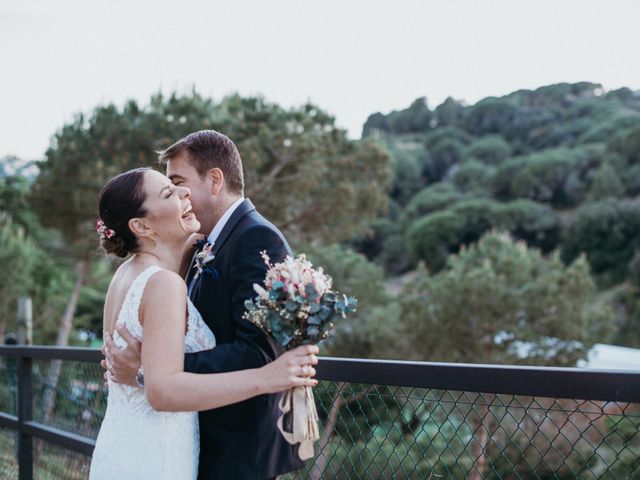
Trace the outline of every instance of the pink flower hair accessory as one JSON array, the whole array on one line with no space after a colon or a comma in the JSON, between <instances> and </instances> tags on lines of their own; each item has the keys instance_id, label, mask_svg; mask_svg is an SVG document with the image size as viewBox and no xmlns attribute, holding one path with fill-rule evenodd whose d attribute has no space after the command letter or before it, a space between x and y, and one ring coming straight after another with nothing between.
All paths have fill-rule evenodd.
<instances>
[{"instance_id":1,"label":"pink flower hair accessory","mask_svg":"<svg viewBox=\"0 0 640 480\"><path fill-rule=\"evenodd\" d=\"M107 238L105 239L110 239L116 235L116 232L113 230L108 228L102 219L98 218L96 222L96 230L102 239Z\"/></svg>"}]
</instances>

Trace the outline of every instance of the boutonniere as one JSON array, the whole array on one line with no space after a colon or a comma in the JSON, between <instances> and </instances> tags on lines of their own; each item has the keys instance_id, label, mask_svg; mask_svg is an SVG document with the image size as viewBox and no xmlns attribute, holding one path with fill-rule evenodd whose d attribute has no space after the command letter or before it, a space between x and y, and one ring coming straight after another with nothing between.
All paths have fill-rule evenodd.
<instances>
[{"instance_id":1,"label":"boutonniere","mask_svg":"<svg viewBox=\"0 0 640 480\"><path fill-rule=\"evenodd\" d=\"M198 278L206 268L209 263L215 259L215 256L212 252L213 248L213 244L206 243L200 252L197 253L195 257L195 263L193 268L197 270L194 276L194 280Z\"/></svg>"}]
</instances>

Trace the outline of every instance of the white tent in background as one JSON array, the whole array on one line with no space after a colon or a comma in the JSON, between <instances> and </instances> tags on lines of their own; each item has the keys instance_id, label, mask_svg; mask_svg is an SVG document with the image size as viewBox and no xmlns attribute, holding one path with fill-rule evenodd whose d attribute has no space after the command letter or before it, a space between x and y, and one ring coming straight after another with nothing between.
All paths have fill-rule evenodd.
<instances>
[{"instance_id":1,"label":"white tent in background","mask_svg":"<svg viewBox=\"0 0 640 480\"><path fill-rule=\"evenodd\" d=\"M640 370L640 349L630 348L604 344L595 344L589 352L586 360L582 360L578 362L578 367L614 370Z\"/></svg>"}]
</instances>

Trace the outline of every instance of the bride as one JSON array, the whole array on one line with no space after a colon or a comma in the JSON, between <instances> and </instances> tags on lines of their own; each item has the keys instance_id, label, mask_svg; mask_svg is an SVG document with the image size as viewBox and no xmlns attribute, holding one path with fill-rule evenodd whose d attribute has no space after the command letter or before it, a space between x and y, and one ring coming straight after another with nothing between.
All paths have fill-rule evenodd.
<instances>
[{"instance_id":1,"label":"bride","mask_svg":"<svg viewBox=\"0 0 640 480\"><path fill-rule=\"evenodd\" d=\"M172 185L167 177L151 169L143 168L122 173L107 183L100 194L97 228L105 252L122 257L133 255L118 268L109 286L104 307L104 331L111 333L120 348L127 349L127 344L114 328L122 324L142 343L141 356L144 369L144 387L134 387L109 381L109 393L106 412L96 443L91 465L90 480L110 479L196 480L197 475L199 440L197 411L213 409L242 401L255 396L283 391L295 386L316 385L315 370L317 346L304 346L288 352L261 368L214 374L191 374L183 371L184 353L211 349L216 345L214 336L188 298L186 285L179 273L182 258L200 226L191 209L189 189Z\"/></svg>"}]
</instances>

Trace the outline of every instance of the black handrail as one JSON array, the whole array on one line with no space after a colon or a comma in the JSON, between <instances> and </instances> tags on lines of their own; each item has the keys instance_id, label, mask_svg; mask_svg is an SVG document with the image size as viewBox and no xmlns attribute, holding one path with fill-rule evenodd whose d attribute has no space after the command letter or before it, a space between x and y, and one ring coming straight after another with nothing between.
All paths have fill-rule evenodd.
<instances>
[{"instance_id":1,"label":"black handrail","mask_svg":"<svg viewBox=\"0 0 640 480\"><path fill-rule=\"evenodd\" d=\"M462 364L359 359L322 357L317 367L317 379L329 381L485 393L632 403L640 403L640 371L610 371L590 369ZM99 349L67 347L23 346L0 346L0 356L17 358L18 372L18 417L0 411L0 426L18 431L19 480L33 480L33 453L32 438L36 437L70 450L90 456L95 445L95 440L49 426L32 420L32 406L31 377L33 359L60 360L97 363L103 358Z\"/></svg>"},{"instance_id":2,"label":"black handrail","mask_svg":"<svg viewBox=\"0 0 640 480\"><path fill-rule=\"evenodd\" d=\"M610 401L634 403L640 402L640 371L610 370L571 368L516 366L375 360L321 357L317 370L317 379L356 383L486 393L601 401Z\"/></svg>"},{"instance_id":3,"label":"black handrail","mask_svg":"<svg viewBox=\"0 0 640 480\"><path fill-rule=\"evenodd\" d=\"M20 357L50 360L55 359L70 361L75 361L91 363L92 362L98 362L102 359L102 355L99 349L92 348L70 347L31 346L13 345L4 345L0 347L0 356Z\"/></svg>"},{"instance_id":4,"label":"black handrail","mask_svg":"<svg viewBox=\"0 0 640 480\"><path fill-rule=\"evenodd\" d=\"M633 403L640 402L640 370L602 370L598 369L494 365L359 359L355 358L322 357L316 369L319 380L447 390L588 400L628 402ZM0 346L0 356L8 356L41 359L57 359L73 361L98 363L103 358L99 349L70 347L18 346Z\"/></svg>"}]
</instances>

